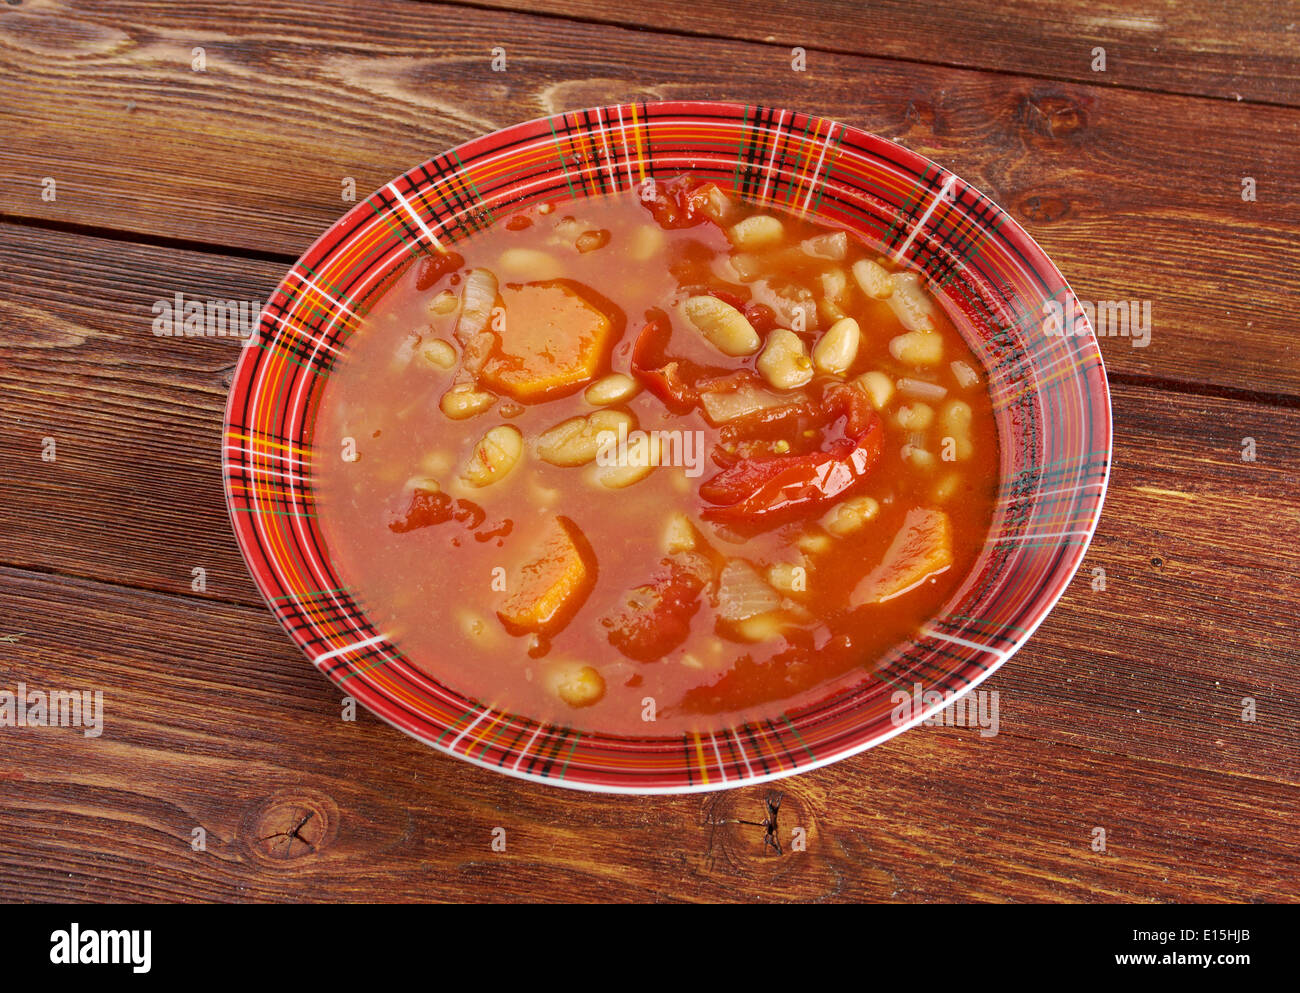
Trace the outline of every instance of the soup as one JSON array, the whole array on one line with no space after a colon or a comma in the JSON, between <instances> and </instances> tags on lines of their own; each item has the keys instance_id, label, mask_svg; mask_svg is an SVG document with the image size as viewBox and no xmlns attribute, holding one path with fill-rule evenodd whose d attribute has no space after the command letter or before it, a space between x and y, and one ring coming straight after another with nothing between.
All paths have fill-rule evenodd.
<instances>
[{"instance_id":1,"label":"soup","mask_svg":"<svg viewBox=\"0 0 1300 993\"><path fill-rule=\"evenodd\" d=\"M406 268L373 303L324 390L312 438L320 522L339 578L412 663L448 686L499 709L597 732L651 737L774 717L869 673L890 648L910 639L958 588L986 540L997 484L997 437L982 369L918 273L897 267L851 233L742 199L714 184L682 176L621 194L528 208Z\"/></svg>"}]
</instances>

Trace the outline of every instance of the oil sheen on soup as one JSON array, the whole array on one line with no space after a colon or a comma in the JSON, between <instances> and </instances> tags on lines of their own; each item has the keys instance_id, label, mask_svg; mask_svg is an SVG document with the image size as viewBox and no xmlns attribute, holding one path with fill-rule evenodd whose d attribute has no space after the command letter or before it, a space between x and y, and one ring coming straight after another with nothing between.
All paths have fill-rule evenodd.
<instances>
[{"instance_id":1,"label":"oil sheen on soup","mask_svg":"<svg viewBox=\"0 0 1300 993\"><path fill-rule=\"evenodd\" d=\"M374 301L325 388L313 432L314 472L321 526L339 578L413 665L465 695L513 713L606 734L657 736L773 718L869 676L882 657L937 613L969 572L988 533L997 481L997 437L983 371L918 272L896 267L851 233L753 203L686 174L619 195L533 206L410 265Z\"/></svg>"}]
</instances>

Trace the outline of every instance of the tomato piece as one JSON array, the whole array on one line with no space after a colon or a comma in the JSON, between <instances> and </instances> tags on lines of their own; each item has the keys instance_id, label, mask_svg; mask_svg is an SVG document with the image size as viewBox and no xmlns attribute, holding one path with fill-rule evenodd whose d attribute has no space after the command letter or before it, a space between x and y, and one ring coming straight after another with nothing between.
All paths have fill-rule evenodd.
<instances>
[{"instance_id":1,"label":"tomato piece","mask_svg":"<svg viewBox=\"0 0 1300 993\"><path fill-rule=\"evenodd\" d=\"M699 380L713 371L688 360L669 360L666 356L666 348L671 332L671 325L666 314L660 310L651 310L646 313L647 322L638 334L633 347L631 362L631 374L666 405L673 413L682 414L694 408L700 401Z\"/></svg>"},{"instance_id":2,"label":"tomato piece","mask_svg":"<svg viewBox=\"0 0 1300 993\"><path fill-rule=\"evenodd\" d=\"M722 425L719 437L724 444L734 445L744 442L773 442L801 435L803 431L815 427L824 416L811 401L806 400L774 407L766 407L738 417Z\"/></svg>"},{"instance_id":3,"label":"tomato piece","mask_svg":"<svg viewBox=\"0 0 1300 993\"><path fill-rule=\"evenodd\" d=\"M465 263L463 258L459 253L452 251L446 251L421 258L416 275L416 289L422 291L427 290L435 284L446 274L458 270L463 267Z\"/></svg>"},{"instance_id":4,"label":"tomato piece","mask_svg":"<svg viewBox=\"0 0 1300 993\"><path fill-rule=\"evenodd\" d=\"M797 455L780 455L742 459L700 486L700 494L705 500L718 506L705 507L701 515L712 521L737 524L777 522L816 506L834 501L844 495L866 478L878 463L883 441L883 426L873 410L866 427L856 438L843 438L832 442L826 451ZM856 423L851 413L848 423Z\"/></svg>"},{"instance_id":5,"label":"tomato piece","mask_svg":"<svg viewBox=\"0 0 1300 993\"><path fill-rule=\"evenodd\" d=\"M653 194L648 200L643 194L641 202L650 212L659 226L665 229L677 229L695 226L710 218L702 211L707 199L703 191L708 184L690 175L682 175L666 182L652 180L653 185L644 189Z\"/></svg>"},{"instance_id":6,"label":"tomato piece","mask_svg":"<svg viewBox=\"0 0 1300 993\"><path fill-rule=\"evenodd\" d=\"M389 529L396 533L402 533L454 520L472 531L479 527L486 518L486 513L480 505L467 499L452 499L446 492L416 489L404 514L389 523Z\"/></svg>"},{"instance_id":7,"label":"tomato piece","mask_svg":"<svg viewBox=\"0 0 1300 993\"><path fill-rule=\"evenodd\" d=\"M689 636L691 619L700 607L700 595L712 577L711 567L704 555L688 554L662 559L661 567L650 581L627 592L615 610L600 621L607 630L610 644L628 658L643 662L656 661L682 644Z\"/></svg>"},{"instance_id":8,"label":"tomato piece","mask_svg":"<svg viewBox=\"0 0 1300 993\"><path fill-rule=\"evenodd\" d=\"M765 304L749 301L740 308L741 312L760 335L764 335L773 330L778 326L776 315L772 308Z\"/></svg>"}]
</instances>

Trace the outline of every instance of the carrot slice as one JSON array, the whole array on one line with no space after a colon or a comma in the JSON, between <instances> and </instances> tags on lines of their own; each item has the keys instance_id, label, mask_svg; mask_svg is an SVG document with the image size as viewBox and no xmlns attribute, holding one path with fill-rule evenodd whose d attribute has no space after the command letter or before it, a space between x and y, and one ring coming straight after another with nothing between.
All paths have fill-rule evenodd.
<instances>
[{"instance_id":1,"label":"carrot slice","mask_svg":"<svg viewBox=\"0 0 1300 993\"><path fill-rule=\"evenodd\" d=\"M496 614L511 634L538 633L550 636L563 628L586 600L594 585L597 572L596 560L590 545L576 524L565 516L556 516L544 528L539 547L508 581L509 596Z\"/></svg>"},{"instance_id":2,"label":"carrot slice","mask_svg":"<svg viewBox=\"0 0 1300 993\"><path fill-rule=\"evenodd\" d=\"M902 527L891 543L881 563L859 583L852 593L850 602L853 607L886 601L911 590L930 577L947 569L953 563L951 524L948 515L939 509L913 508L907 513Z\"/></svg>"},{"instance_id":3,"label":"carrot slice","mask_svg":"<svg viewBox=\"0 0 1300 993\"><path fill-rule=\"evenodd\" d=\"M489 387L526 403L569 395L591 380L605 363L614 332L616 310L587 289L568 279L505 285L501 292L504 309L504 325L498 329L499 346L483 368L481 379Z\"/></svg>"}]
</instances>

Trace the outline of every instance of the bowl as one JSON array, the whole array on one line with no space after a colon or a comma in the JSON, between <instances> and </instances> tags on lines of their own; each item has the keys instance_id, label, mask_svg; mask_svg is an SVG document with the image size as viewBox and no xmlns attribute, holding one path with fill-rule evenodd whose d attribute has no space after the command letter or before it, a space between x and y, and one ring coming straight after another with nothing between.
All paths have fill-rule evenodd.
<instances>
[{"instance_id":1,"label":"bowl","mask_svg":"<svg viewBox=\"0 0 1300 993\"><path fill-rule=\"evenodd\" d=\"M920 723L986 679L1026 642L1062 594L1082 561L1101 511L1110 468L1111 420L1108 386L1097 342L1073 292L1043 250L996 204L953 173L891 141L830 120L778 108L721 103L673 101L594 108L518 124L465 143L409 170L352 208L310 247L272 294L234 375L224 423L223 474L233 529L251 574L282 626L319 670L378 717L438 750L490 770L539 783L603 792L685 793L764 782L842 760ZM313 420L323 385L347 350L349 336L390 277L436 239L453 243L510 209L607 193L688 171L752 198L853 230L894 258L925 270L936 295L985 366L999 434L1001 487L988 540L965 582L914 640L889 652L870 676L862 671L828 686L820 702L774 719L714 731L665 737L611 737L494 710L423 674L373 625L336 576L317 522L313 478Z\"/></svg>"}]
</instances>

